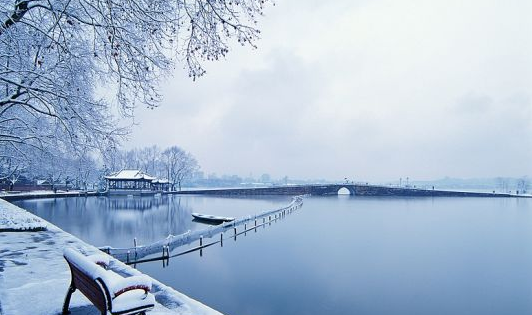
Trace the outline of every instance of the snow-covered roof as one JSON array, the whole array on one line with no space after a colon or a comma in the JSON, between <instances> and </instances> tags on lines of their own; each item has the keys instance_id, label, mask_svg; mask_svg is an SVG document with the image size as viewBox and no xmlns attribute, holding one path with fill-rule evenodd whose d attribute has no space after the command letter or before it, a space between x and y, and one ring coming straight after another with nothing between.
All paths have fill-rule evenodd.
<instances>
[{"instance_id":1,"label":"snow-covered roof","mask_svg":"<svg viewBox=\"0 0 532 315\"><path fill-rule=\"evenodd\" d=\"M116 180L142 180L140 179L151 180L149 181L156 179L156 177L151 176L145 173L140 170L122 170L120 171L104 177L107 179Z\"/></svg>"},{"instance_id":2,"label":"snow-covered roof","mask_svg":"<svg viewBox=\"0 0 532 315\"><path fill-rule=\"evenodd\" d=\"M155 179L151 182L154 183L166 184L170 182L169 181L168 179Z\"/></svg>"}]
</instances>

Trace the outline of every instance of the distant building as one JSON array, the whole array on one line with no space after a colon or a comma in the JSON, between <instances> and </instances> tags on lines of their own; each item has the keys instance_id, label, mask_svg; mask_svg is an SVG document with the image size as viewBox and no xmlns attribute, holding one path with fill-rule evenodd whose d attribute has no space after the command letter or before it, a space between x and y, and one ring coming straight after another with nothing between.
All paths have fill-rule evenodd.
<instances>
[{"instance_id":1,"label":"distant building","mask_svg":"<svg viewBox=\"0 0 532 315\"><path fill-rule=\"evenodd\" d=\"M156 191L169 191L170 185L170 184L169 180L165 179L154 179L152 182L152 189Z\"/></svg>"},{"instance_id":2,"label":"distant building","mask_svg":"<svg viewBox=\"0 0 532 315\"><path fill-rule=\"evenodd\" d=\"M47 185L51 185L49 181L45 179L37 179L36 181L36 185L41 186Z\"/></svg>"},{"instance_id":3,"label":"distant building","mask_svg":"<svg viewBox=\"0 0 532 315\"><path fill-rule=\"evenodd\" d=\"M111 194L121 194L134 195L153 194L163 191L168 191L169 187L169 183L168 180L162 179L158 179L139 170L122 170L104 177L106 178L108 191Z\"/></svg>"}]
</instances>

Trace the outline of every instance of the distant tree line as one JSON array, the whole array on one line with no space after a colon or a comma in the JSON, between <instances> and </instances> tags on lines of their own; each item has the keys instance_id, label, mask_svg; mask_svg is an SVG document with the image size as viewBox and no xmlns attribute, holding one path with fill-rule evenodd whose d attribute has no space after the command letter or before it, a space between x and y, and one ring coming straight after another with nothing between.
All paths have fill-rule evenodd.
<instances>
[{"instance_id":1,"label":"distant tree line","mask_svg":"<svg viewBox=\"0 0 532 315\"><path fill-rule=\"evenodd\" d=\"M64 188L73 188L86 190L94 187L97 182L99 177L102 177L99 160L89 153L85 153L81 152L77 154L71 151L65 151L58 147L53 151L42 151L35 148L29 157L23 160L15 160L19 163L10 163L14 160L0 160L0 182L8 186L8 190L12 190L15 185L21 180L26 186L30 185L37 186L45 186L55 190L59 187Z\"/></svg>"},{"instance_id":2,"label":"distant tree line","mask_svg":"<svg viewBox=\"0 0 532 315\"><path fill-rule=\"evenodd\" d=\"M516 193L527 193L530 189L530 179L526 176L523 177L515 179L511 178L507 178L499 177L495 178L496 184L498 189L503 192L506 193L510 193L513 186L515 189Z\"/></svg>"},{"instance_id":3,"label":"distant tree line","mask_svg":"<svg viewBox=\"0 0 532 315\"><path fill-rule=\"evenodd\" d=\"M172 190L181 189L184 182L192 177L193 173L199 170L199 165L195 157L190 153L177 146L173 146L163 149L155 145L147 147L123 151L117 150L112 151L105 154L104 161L104 167L108 172L126 169L139 169L150 175L156 176L163 179L168 179L172 186Z\"/></svg>"},{"instance_id":4,"label":"distant tree line","mask_svg":"<svg viewBox=\"0 0 532 315\"><path fill-rule=\"evenodd\" d=\"M123 169L137 169L156 177L169 180L173 190L180 189L185 181L191 178L192 174L199 169L198 162L192 154L177 146L172 146L165 149L155 146L129 150L109 149L103 155L98 155L88 152L69 150L58 145L54 150L46 151L34 149L29 158L12 163L16 160L0 160L0 183L4 183L8 190L12 190L15 185L22 181L27 185L42 186L50 187L53 191L59 188L67 188L86 190L95 188L97 183L101 188L105 181L104 176Z\"/></svg>"}]
</instances>

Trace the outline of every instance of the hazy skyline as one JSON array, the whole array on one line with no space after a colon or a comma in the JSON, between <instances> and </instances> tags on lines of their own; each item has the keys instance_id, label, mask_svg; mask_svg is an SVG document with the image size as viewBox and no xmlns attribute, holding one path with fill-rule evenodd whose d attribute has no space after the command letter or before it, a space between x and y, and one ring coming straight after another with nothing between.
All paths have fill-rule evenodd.
<instances>
[{"instance_id":1,"label":"hazy skyline","mask_svg":"<svg viewBox=\"0 0 532 315\"><path fill-rule=\"evenodd\" d=\"M532 176L532 4L528 1L448 1L444 2L406 1L297 1L278 1L275 7L268 8L259 25L263 35L256 50L234 46L226 60L206 64L207 74L194 83L179 65L163 88L164 100L160 108L152 110L139 108L136 113L134 130L126 148L156 144L161 146L178 145L196 156L205 173L253 175L268 173L275 177L340 179L346 177L359 180L382 181L408 176L413 179L428 179L444 177Z\"/></svg>"}]
</instances>

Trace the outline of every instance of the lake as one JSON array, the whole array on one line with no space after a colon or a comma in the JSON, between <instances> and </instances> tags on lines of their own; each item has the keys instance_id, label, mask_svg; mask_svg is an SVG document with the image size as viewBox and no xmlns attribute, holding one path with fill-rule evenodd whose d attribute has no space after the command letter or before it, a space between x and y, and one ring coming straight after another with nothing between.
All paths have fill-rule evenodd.
<instances>
[{"instance_id":1,"label":"lake","mask_svg":"<svg viewBox=\"0 0 532 315\"><path fill-rule=\"evenodd\" d=\"M282 219L232 240L206 248L201 256L196 252L171 259L167 268L159 261L136 265L139 270L226 314L238 315L311 314L532 314L532 199L476 198L414 198L332 196L328 197L306 197L303 207ZM132 246L135 236L140 244L147 244L167 236L205 228L204 224L193 222L190 215L193 211L240 218L290 203L290 197L224 198L193 196L164 196L160 197L97 197L30 200L15 203L95 246L111 245L115 247Z\"/></svg>"}]
</instances>

